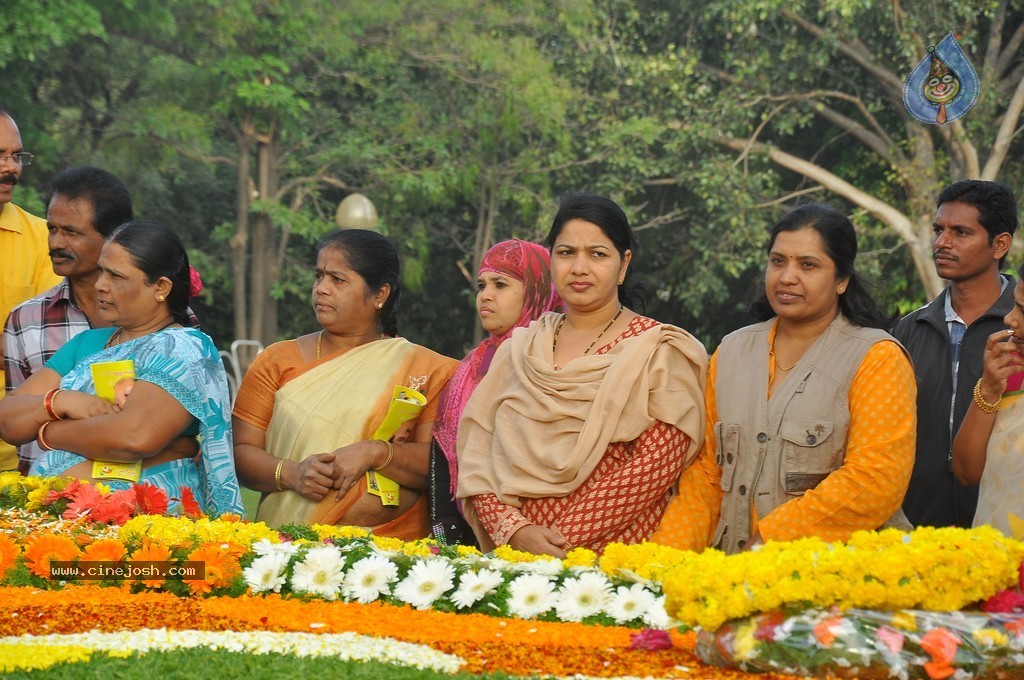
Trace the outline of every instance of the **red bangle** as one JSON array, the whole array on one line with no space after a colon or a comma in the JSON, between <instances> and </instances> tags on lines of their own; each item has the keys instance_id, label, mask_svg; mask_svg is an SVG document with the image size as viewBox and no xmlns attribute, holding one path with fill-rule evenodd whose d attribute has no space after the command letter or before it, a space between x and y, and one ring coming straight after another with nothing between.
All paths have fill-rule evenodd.
<instances>
[{"instance_id":1,"label":"red bangle","mask_svg":"<svg viewBox=\"0 0 1024 680\"><path fill-rule=\"evenodd\" d=\"M53 450L53 447L49 446L46 442L44 438L44 431L47 426L54 421L45 421L39 428L37 435L37 442L41 449L46 450Z\"/></svg>"},{"instance_id":2,"label":"red bangle","mask_svg":"<svg viewBox=\"0 0 1024 680\"><path fill-rule=\"evenodd\" d=\"M50 390L45 394L43 403L44 409L51 420L62 420L63 418L57 414L54 408L54 402L56 395L64 390L59 388L55 388Z\"/></svg>"}]
</instances>

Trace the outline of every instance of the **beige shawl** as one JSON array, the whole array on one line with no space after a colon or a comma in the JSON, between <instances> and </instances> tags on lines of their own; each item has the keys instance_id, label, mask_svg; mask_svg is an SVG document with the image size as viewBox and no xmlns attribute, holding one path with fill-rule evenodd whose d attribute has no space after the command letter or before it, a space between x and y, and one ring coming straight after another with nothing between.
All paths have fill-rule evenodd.
<instances>
[{"instance_id":1,"label":"beige shawl","mask_svg":"<svg viewBox=\"0 0 1024 680\"><path fill-rule=\"evenodd\" d=\"M549 313L525 329L519 329L497 351L489 371L466 406L458 431L459 475L457 497L464 498L493 492L505 504L520 507L520 498L565 497L587 480L612 442L631 442L659 420L684 431L694 443L688 449L686 466L693 460L703 441L707 354L701 343L684 330L664 324L618 342L607 354L579 356L558 372L553 368L552 339L560 314Z\"/></svg>"}]
</instances>

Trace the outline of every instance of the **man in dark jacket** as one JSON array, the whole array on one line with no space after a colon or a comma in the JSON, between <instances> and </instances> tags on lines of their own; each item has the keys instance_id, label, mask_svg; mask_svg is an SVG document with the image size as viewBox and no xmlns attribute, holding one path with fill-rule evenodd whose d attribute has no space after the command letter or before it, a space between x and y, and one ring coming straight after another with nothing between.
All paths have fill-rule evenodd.
<instances>
[{"instance_id":1,"label":"man in dark jacket","mask_svg":"<svg viewBox=\"0 0 1024 680\"><path fill-rule=\"evenodd\" d=\"M918 410L917 453L913 474L902 509L914 525L971 527L977 503L977 486L965 487L952 476L951 443L972 401L974 386L981 377L983 353L989 335L1004 328L1003 318L1013 306L1014 279L999 273L1018 224L1016 198L1008 188L995 182L963 179L940 192L934 224L933 258L938 276L950 282L943 292L928 304L899 320L892 334L902 342L911 355L918 384Z\"/></svg>"}]
</instances>

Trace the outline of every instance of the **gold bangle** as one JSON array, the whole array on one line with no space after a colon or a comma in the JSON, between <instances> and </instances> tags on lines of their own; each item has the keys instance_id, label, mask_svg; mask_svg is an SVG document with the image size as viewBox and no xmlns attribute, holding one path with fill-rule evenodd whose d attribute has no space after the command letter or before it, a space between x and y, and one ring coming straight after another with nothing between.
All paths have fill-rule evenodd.
<instances>
[{"instance_id":1,"label":"gold bangle","mask_svg":"<svg viewBox=\"0 0 1024 680\"><path fill-rule=\"evenodd\" d=\"M46 427L54 421L46 421L40 425L37 434L37 442L41 449L48 451L54 449L44 440L44 432Z\"/></svg>"},{"instance_id":2,"label":"gold bangle","mask_svg":"<svg viewBox=\"0 0 1024 680\"><path fill-rule=\"evenodd\" d=\"M281 483L281 478L282 470L283 466L286 461L283 459L281 459L276 467L274 476L275 484L277 491L283 491L284 489Z\"/></svg>"},{"instance_id":3,"label":"gold bangle","mask_svg":"<svg viewBox=\"0 0 1024 680\"><path fill-rule=\"evenodd\" d=\"M975 386L973 394L975 404L985 413L990 414L996 413L1000 410L1002 395L993 403L987 402L981 392L982 379L979 379Z\"/></svg>"},{"instance_id":4,"label":"gold bangle","mask_svg":"<svg viewBox=\"0 0 1024 680\"><path fill-rule=\"evenodd\" d=\"M376 471L380 471L388 467L391 463L393 459L394 455L394 451L393 444L387 440L383 440L386 445L388 449L388 455L384 464L370 469L376 472Z\"/></svg>"}]
</instances>

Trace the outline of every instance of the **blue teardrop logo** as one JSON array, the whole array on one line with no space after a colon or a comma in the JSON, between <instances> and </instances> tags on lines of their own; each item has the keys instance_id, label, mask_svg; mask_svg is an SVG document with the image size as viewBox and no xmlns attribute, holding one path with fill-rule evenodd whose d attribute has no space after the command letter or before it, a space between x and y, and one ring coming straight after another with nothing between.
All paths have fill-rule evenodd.
<instances>
[{"instance_id":1,"label":"blue teardrop logo","mask_svg":"<svg viewBox=\"0 0 1024 680\"><path fill-rule=\"evenodd\" d=\"M915 118L925 123L942 125L957 120L968 112L975 104L980 93L980 82L973 65L950 31L937 46L930 46L927 54L917 65L906 80L904 87L904 104L909 113Z\"/></svg>"}]
</instances>

